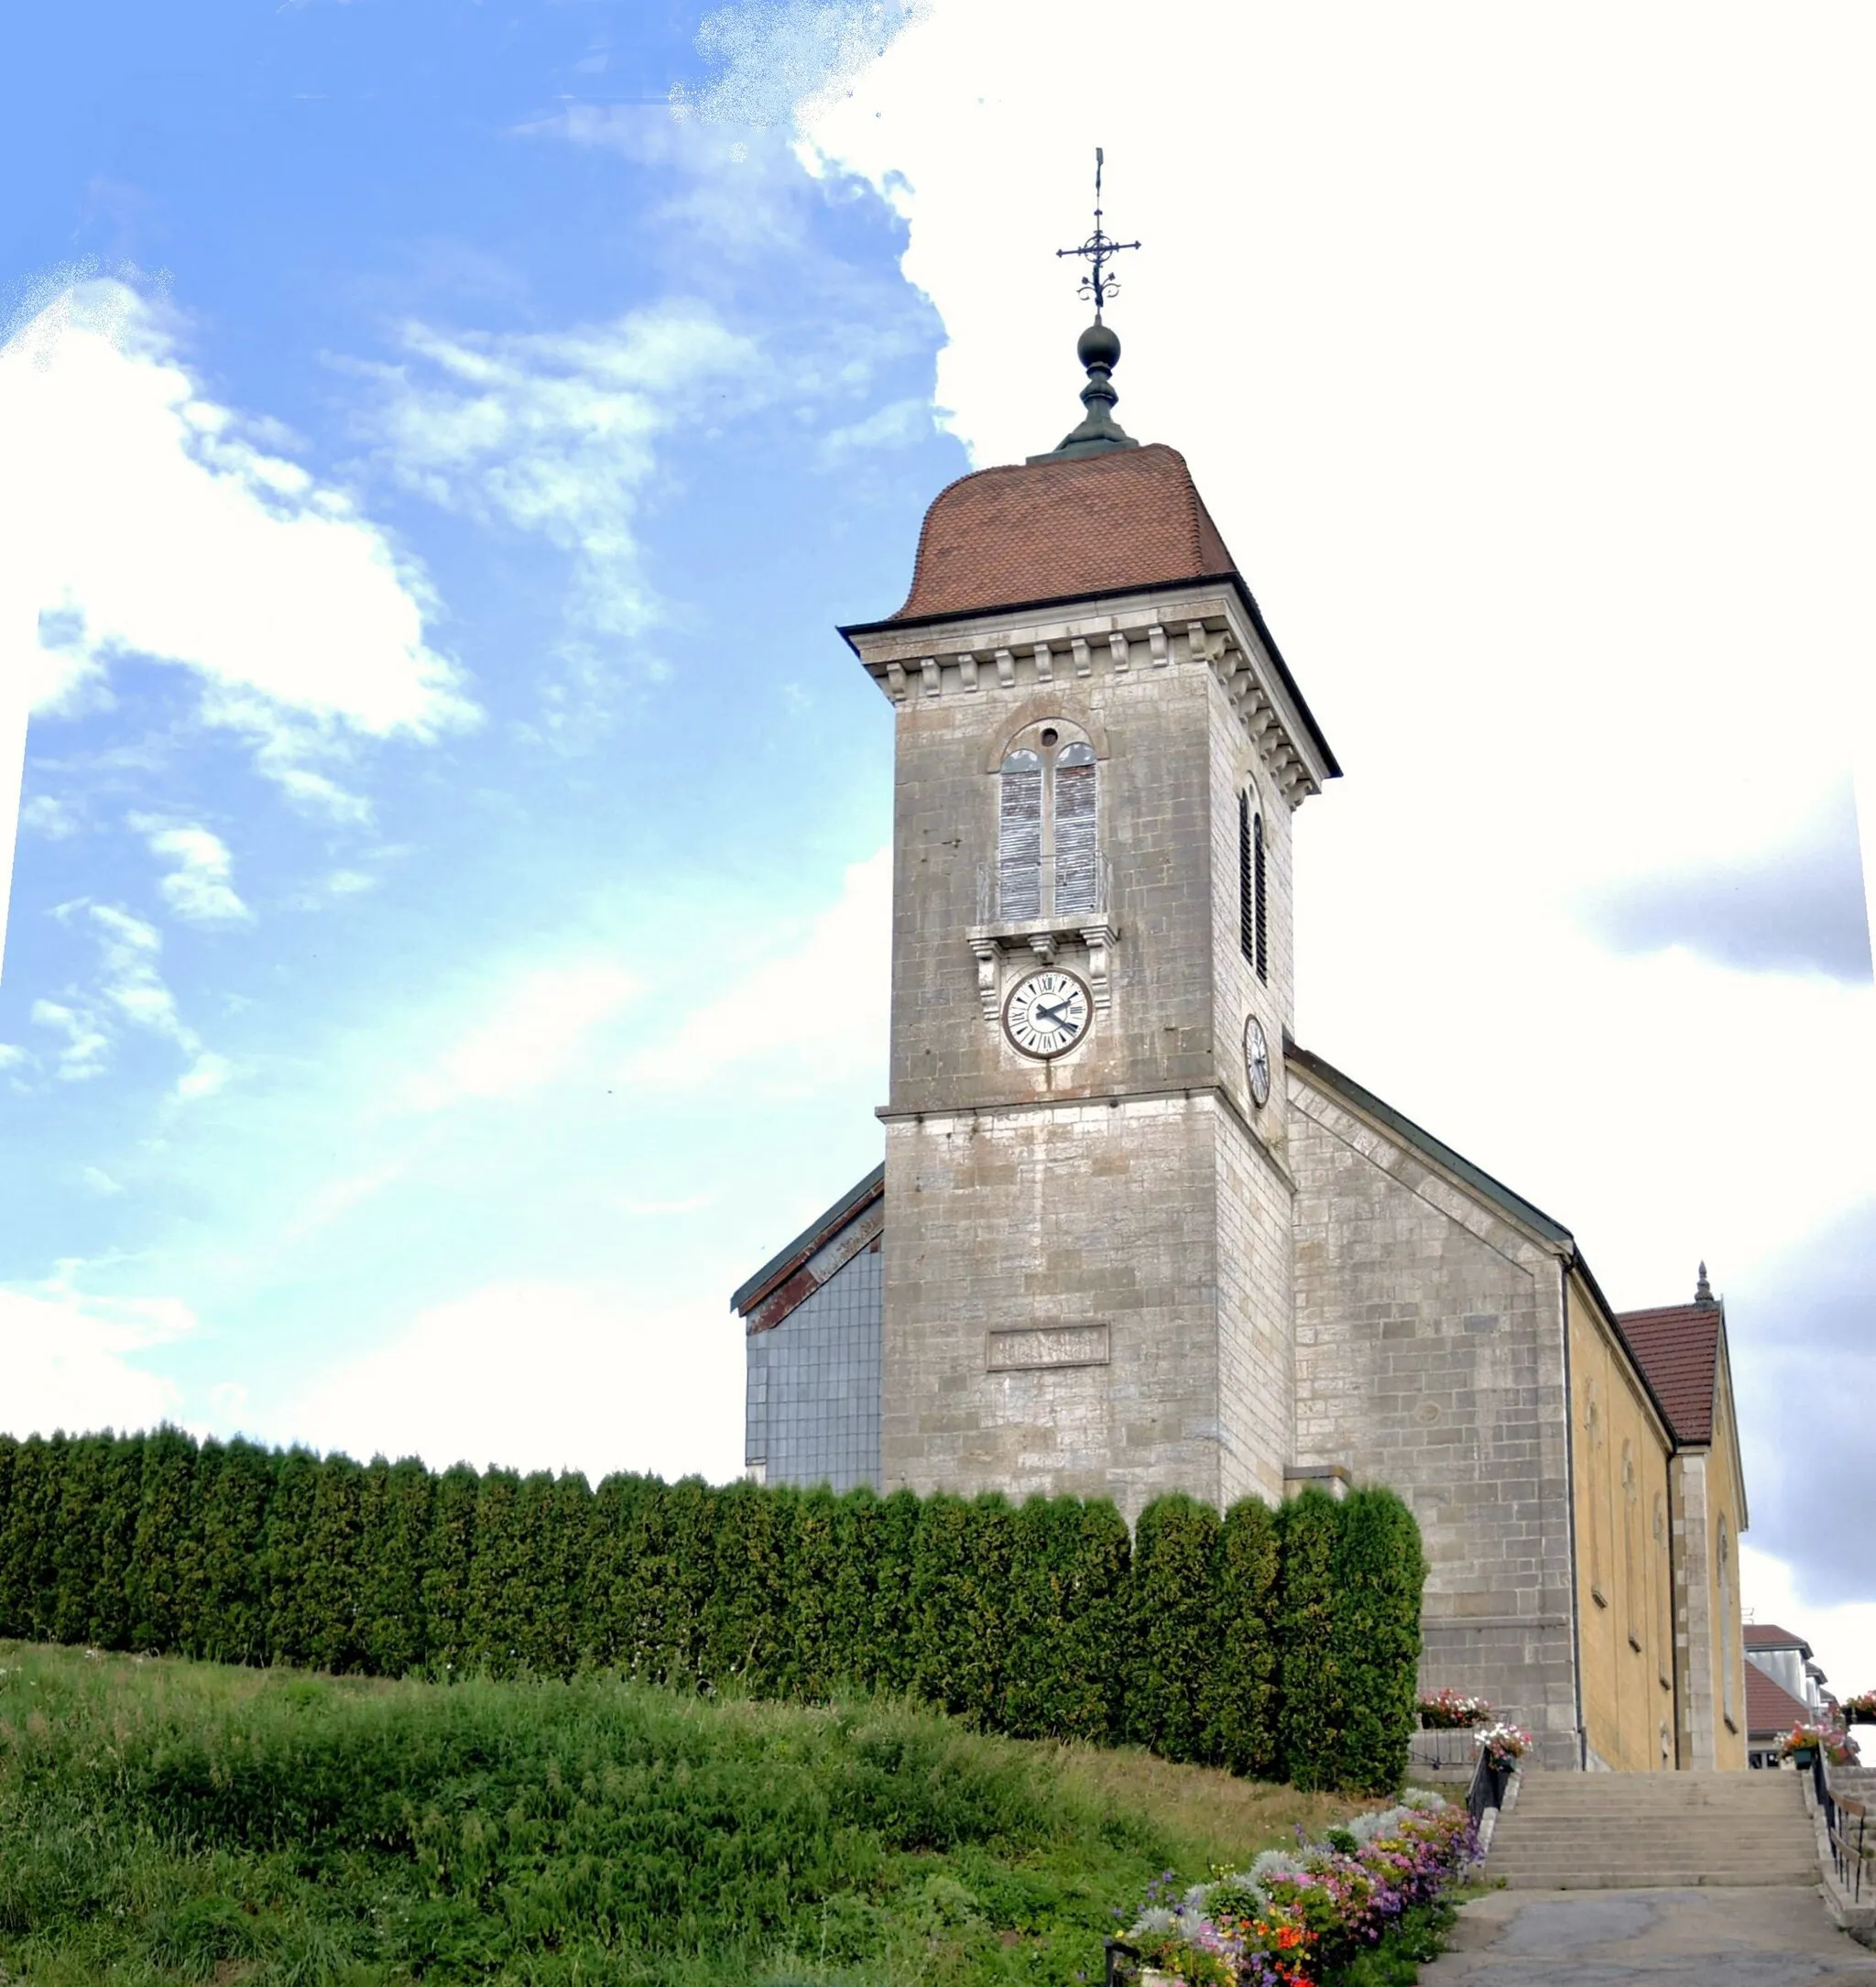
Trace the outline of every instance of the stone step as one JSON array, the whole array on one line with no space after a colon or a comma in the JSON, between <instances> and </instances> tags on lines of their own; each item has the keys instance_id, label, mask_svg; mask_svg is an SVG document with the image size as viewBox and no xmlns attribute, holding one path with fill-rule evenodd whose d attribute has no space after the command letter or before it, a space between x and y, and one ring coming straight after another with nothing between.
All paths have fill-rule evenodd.
<instances>
[{"instance_id":1,"label":"stone step","mask_svg":"<svg viewBox=\"0 0 1876 1987\"><path fill-rule=\"evenodd\" d=\"M1733 1847L1740 1854L1791 1843L1796 1837L1792 1829L1743 1830L1728 1828L1676 1828L1671 1830L1620 1827L1601 1823L1587 1828L1546 1826L1529 1821L1516 1828L1511 1821L1501 1822L1504 1843L1543 1845L1546 1848L1576 1845L1588 1847L1612 1846L1664 1848L1698 1845L1703 1852L1710 1846Z\"/></svg>"},{"instance_id":2,"label":"stone step","mask_svg":"<svg viewBox=\"0 0 1876 1987\"><path fill-rule=\"evenodd\" d=\"M1587 1890L1794 1887L1813 1887L1820 1881L1816 1864L1783 1870L1756 1867L1749 1872L1681 1868L1644 1868L1630 1866L1615 1870L1560 1869L1545 1866L1528 1871L1500 1870L1495 1856L1490 1863L1490 1874L1502 1879L1510 1889Z\"/></svg>"},{"instance_id":3,"label":"stone step","mask_svg":"<svg viewBox=\"0 0 1876 1987\"><path fill-rule=\"evenodd\" d=\"M1819 1882L1815 1843L1798 1776L1759 1774L1565 1774L1534 1772L1522 1777L1516 1805L1500 1822L1487 1866L1489 1874L1515 1888L1597 1889L1810 1886Z\"/></svg>"},{"instance_id":4,"label":"stone step","mask_svg":"<svg viewBox=\"0 0 1876 1987\"><path fill-rule=\"evenodd\" d=\"M1606 1814L1647 1815L1704 1815L1747 1818L1759 1815L1780 1817L1805 1811L1801 1793L1772 1799L1729 1800L1723 1797L1697 1796L1683 1801L1657 1796L1621 1796L1602 1799L1535 1796L1521 1791L1516 1808L1566 1817Z\"/></svg>"}]
</instances>

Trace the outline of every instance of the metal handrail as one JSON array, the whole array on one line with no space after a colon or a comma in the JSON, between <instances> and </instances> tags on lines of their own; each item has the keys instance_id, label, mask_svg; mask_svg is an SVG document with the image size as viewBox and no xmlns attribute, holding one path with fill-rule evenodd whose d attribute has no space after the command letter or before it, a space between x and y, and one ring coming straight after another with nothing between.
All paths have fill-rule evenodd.
<instances>
[{"instance_id":1,"label":"metal handrail","mask_svg":"<svg viewBox=\"0 0 1876 1987\"><path fill-rule=\"evenodd\" d=\"M1830 1781L1827 1745L1815 1748L1811 1767L1814 1789L1819 1811L1824 1817L1835 1875L1853 1904L1860 1902L1866 1861L1876 1850L1876 1831L1871 1830L1866 1802L1837 1793Z\"/></svg>"},{"instance_id":2,"label":"metal handrail","mask_svg":"<svg viewBox=\"0 0 1876 1987\"><path fill-rule=\"evenodd\" d=\"M1128 1987L1128 1983L1138 1979L1137 1969L1127 1967L1124 1962L1129 1960L1137 1962L1142 1958L1139 1949L1119 1938L1110 1937L1105 1941L1103 1987Z\"/></svg>"},{"instance_id":3,"label":"metal handrail","mask_svg":"<svg viewBox=\"0 0 1876 1987\"><path fill-rule=\"evenodd\" d=\"M1489 1752L1481 1747L1467 1796L1467 1808L1475 1829L1478 1828L1488 1808L1502 1808L1504 1795L1513 1768L1494 1764Z\"/></svg>"}]
</instances>

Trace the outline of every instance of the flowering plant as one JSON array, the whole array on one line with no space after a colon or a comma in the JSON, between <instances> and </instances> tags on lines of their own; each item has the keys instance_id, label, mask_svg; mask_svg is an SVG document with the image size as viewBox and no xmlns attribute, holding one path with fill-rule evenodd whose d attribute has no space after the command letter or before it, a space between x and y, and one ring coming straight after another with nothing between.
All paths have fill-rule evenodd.
<instances>
[{"instance_id":1,"label":"flowering plant","mask_svg":"<svg viewBox=\"0 0 1876 1987\"><path fill-rule=\"evenodd\" d=\"M1323 1844L1307 1843L1299 1829L1297 1851L1265 1851L1243 1872L1221 1872L1179 1896L1170 1871L1152 1886L1127 1938L1149 1967L1195 1987L1314 1987L1382 1937L1411 1907L1431 1902L1478 1857L1476 1833L1467 1811L1429 1794L1410 1794L1402 1805L1357 1817L1347 1828L1331 1829Z\"/></svg>"},{"instance_id":2,"label":"flowering plant","mask_svg":"<svg viewBox=\"0 0 1876 1987\"><path fill-rule=\"evenodd\" d=\"M1529 1750L1533 1741L1531 1733L1508 1722L1500 1721L1482 1728L1475 1735L1477 1744L1484 1750L1491 1765L1499 1769L1510 1769Z\"/></svg>"},{"instance_id":3,"label":"flowering plant","mask_svg":"<svg viewBox=\"0 0 1876 1987\"><path fill-rule=\"evenodd\" d=\"M1832 1764L1845 1765L1855 1764L1860 1755L1858 1742L1845 1732L1805 1722L1799 1722L1779 1740L1778 1749L1781 1758L1788 1758L1799 1751L1821 1751Z\"/></svg>"},{"instance_id":4,"label":"flowering plant","mask_svg":"<svg viewBox=\"0 0 1876 1987\"><path fill-rule=\"evenodd\" d=\"M1447 1687L1420 1699L1418 1708L1422 1728L1433 1730L1460 1729L1481 1722L1491 1716L1492 1707L1483 1697L1465 1695Z\"/></svg>"},{"instance_id":5,"label":"flowering plant","mask_svg":"<svg viewBox=\"0 0 1876 1987\"><path fill-rule=\"evenodd\" d=\"M1843 1701L1842 1710L1847 1720L1876 1723L1876 1689L1853 1695Z\"/></svg>"}]
</instances>

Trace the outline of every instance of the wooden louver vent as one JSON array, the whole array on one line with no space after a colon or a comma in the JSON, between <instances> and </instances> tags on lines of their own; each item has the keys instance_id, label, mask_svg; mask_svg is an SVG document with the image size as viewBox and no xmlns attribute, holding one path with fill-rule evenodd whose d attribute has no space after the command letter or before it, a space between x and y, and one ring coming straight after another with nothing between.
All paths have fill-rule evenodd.
<instances>
[{"instance_id":1,"label":"wooden louver vent","mask_svg":"<svg viewBox=\"0 0 1876 1987\"><path fill-rule=\"evenodd\" d=\"M1033 750L1018 750L1004 759L999 785L998 894L1000 917L1009 921L1039 917L1042 913L1042 769L1040 755Z\"/></svg>"},{"instance_id":2,"label":"wooden louver vent","mask_svg":"<svg viewBox=\"0 0 1876 1987\"><path fill-rule=\"evenodd\" d=\"M1056 761L1053 779L1055 880L1055 913L1094 912L1098 906L1098 856L1096 766L1093 748L1083 742L1066 746Z\"/></svg>"},{"instance_id":3,"label":"wooden louver vent","mask_svg":"<svg viewBox=\"0 0 1876 1987\"><path fill-rule=\"evenodd\" d=\"M1250 795L1241 791L1238 797L1238 857L1240 908L1240 949L1247 962L1256 965L1256 898L1252 847Z\"/></svg>"},{"instance_id":4,"label":"wooden louver vent","mask_svg":"<svg viewBox=\"0 0 1876 1987\"><path fill-rule=\"evenodd\" d=\"M1266 862L1265 844L1260 813L1253 816L1252 831L1254 871L1255 965L1260 980L1268 980L1268 952Z\"/></svg>"}]
</instances>

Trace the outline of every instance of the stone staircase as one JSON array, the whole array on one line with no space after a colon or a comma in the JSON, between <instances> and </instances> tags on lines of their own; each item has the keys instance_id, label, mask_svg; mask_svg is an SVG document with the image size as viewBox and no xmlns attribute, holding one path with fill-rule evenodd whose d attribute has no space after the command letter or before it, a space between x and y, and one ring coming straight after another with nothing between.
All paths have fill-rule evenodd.
<instances>
[{"instance_id":1,"label":"stone staircase","mask_svg":"<svg viewBox=\"0 0 1876 1987\"><path fill-rule=\"evenodd\" d=\"M1801 1776L1793 1771L1572 1773L1534 1770L1522 1774L1515 1804L1498 1822L1486 1872L1515 1888L1597 1889L1710 1886L1816 1885L1821 1878L1815 1832L1805 1806Z\"/></svg>"}]
</instances>

